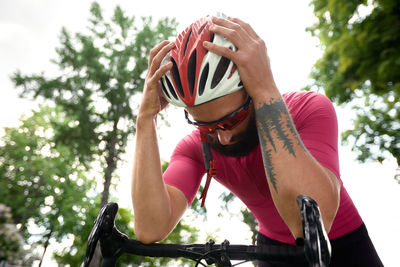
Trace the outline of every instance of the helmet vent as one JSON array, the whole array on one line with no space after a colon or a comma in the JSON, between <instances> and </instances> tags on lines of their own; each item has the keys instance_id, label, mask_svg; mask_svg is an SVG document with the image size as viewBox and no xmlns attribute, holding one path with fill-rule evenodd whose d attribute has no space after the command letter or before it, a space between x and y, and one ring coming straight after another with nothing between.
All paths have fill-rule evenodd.
<instances>
[{"instance_id":1,"label":"helmet vent","mask_svg":"<svg viewBox=\"0 0 400 267\"><path fill-rule=\"evenodd\" d=\"M191 29L186 40L185 46L183 52L183 56L185 56L188 44L192 33L192 29Z\"/></svg>"},{"instance_id":2,"label":"helmet vent","mask_svg":"<svg viewBox=\"0 0 400 267\"><path fill-rule=\"evenodd\" d=\"M184 98L185 97L181 82L179 73L177 65L174 59L174 58L171 57L171 62L172 60L173 65L171 70L174 81L175 84L180 94L180 96ZM173 89L172 91L174 91Z\"/></svg>"},{"instance_id":3,"label":"helmet vent","mask_svg":"<svg viewBox=\"0 0 400 267\"><path fill-rule=\"evenodd\" d=\"M165 79L166 78L162 78L161 81L162 88L164 92L168 99L169 98L170 99L171 98L166 88L165 87L164 83Z\"/></svg>"},{"instance_id":4,"label":"helmet vent","mask_svg":"<svg viewBox=\"0 0 400 267\"><path fill-rule=\"evenodd\" d=\"M170 92L175 99L178 100L178 97L174 89L174 88L169 79L166 79L167 85Z\"/></svg>"},{"instance_id":5,"label":"helmet vent","mask_svg":"<svg viewBox=\"0 0 400 267\"><path fill-rule=\"evenodd\" d=\"M200 35L204 29L207 25L208 24L206 24L202 26L198 32L198 35Z\"/></svg>"},{"instance_id":6,"label":"helmet vent","mask_svg":"<svg viewBox=\"0 0 400 267\"><path fill-rule=\"evenodd\" d=\"M211 84L211 89L215 88L217 86L224 76L229 66L230 62L230 60L229 59L225 57L221 57L214 74Z\"/></svg>"},{"instance_id":7,"label":"helmet vent","mask_svg":"<svg viewBox=\"0 0 400 267\"><path fill-rule=\"evenodd\" d=\"M213 33L212 35L211 33L210 42L213 43L215 34Z\"/></svg>"},{"instance_id":8,"label":"helmet vent","mask_svg":"<svg viewBox=\"0 0 400 267\"><path fill-rule=\"evenodd\" d=\"M203 71L200 78L199 85L199 96L201 96L203 94L209 71L209 64L207 63L203 70Z\"/></svg>"},{"instance_id":9,"label":"helmet vent","mask_svg":"<svg viewBox=\"0 0 400 267\"><path fill-rule=\"evenodd\" d=\"M195 50L190 57L188 64L188 78L189 88L191 96L193 96L195 82L196 70L196 50Z\"/></svg>"}]
</instances>

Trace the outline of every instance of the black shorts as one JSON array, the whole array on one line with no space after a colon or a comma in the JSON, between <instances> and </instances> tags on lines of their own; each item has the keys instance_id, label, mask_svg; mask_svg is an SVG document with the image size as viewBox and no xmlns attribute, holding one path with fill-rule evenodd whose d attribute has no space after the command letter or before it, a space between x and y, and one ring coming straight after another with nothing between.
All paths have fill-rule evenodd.
<instances>
[{"instance_id":1,"label":"black shorts","mask_svg":"<svg viewBox=\"0 0 400 267\"><path fill-rule=\"evenodd\" d=\"M364 224L350 233L338 238L330 240L332 251L332 255L330 267L381 267L383 265L372 243ZM272 261L274 262L257 262L255 266L264 267L308 267L308 264L290 264L283 262ZM267 245L290 246L290 245L273 240L259 233L257 239L257 245L261 245L265 244Z\"/></svg>"}]
</instances>

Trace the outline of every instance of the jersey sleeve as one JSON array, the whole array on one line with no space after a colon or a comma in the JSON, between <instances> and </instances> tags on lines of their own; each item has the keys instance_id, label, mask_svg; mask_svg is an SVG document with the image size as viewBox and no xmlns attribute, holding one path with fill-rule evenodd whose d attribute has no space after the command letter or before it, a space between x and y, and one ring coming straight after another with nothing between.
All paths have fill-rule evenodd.
<instances>
[{"instance_id":1,"label":"jersey sleeve","mask_svg":"<svg viewBox=\"0 0 400 267\"><path fill-rule=\"evenodd\" d=\"M201 180L205 173L205 169L203 161L200 142L196 142L196 134L195 132L187 136L178 143L171 157L168 167L163 175L164 180L166 184L173 186L183 192L190 206L200 186Z\"/></svg>"},{"instance_id":2,"label":"jersey sleeve","mask_svg":"<svg viewBox=\"0 0 400 267\"><path fill-rule=\"evenodd\" d=\"M340 179L339 161L338 152L338 124L335 109L331 101L324 95L314 92L307 92L298 96L298 98L290 111L298 132L306 148L321 165L329 169Z\"/></svg>"}]
</instances>

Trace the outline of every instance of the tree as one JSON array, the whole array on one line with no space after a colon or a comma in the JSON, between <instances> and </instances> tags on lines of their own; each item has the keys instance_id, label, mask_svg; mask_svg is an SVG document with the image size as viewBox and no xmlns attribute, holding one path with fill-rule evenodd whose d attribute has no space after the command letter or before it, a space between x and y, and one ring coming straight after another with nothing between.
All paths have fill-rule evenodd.
<instances>
[{"instance_id":1,"label":"tree","mask_svg":"<svg viewBox=\"0 0 400 267\"><path fill-rule=\"evenodd\" d=\"M106 21L103 17L101 9L97 3L93 3L91 7L91 16L89 20L88 33L77 33L73 36L63 27L60 37L60 46L56 50L58 57L52 61L59 69L59 75L51 78L46 77L44 73L39 74L25 75L18 71L13 74L12 79L19 92L21 97L44 100L61 109L70 120L68 123L62 123L54 124L54 142L62 146L66 146L83 167L89 170L95 161L100 165L104 174L103 192L99 206L103 206L109 199L109 192L114 172L122 158L128 138L135 133L136 114L138 106L133 98L142 92L150 49L163 40L174 34L177 25L174 19L165 18L154 24L151 17L142 18L135 26L136 18L126 16L118 5L115 9L111 21ZM97 211L88 207L86 215L86 223L82 222L78 228L72 224L70 228L74 234L73 245L58 253L57 261L75 265L82 261L82 254ZM189 238L196 238L195 229L180 223L167 240L182 242L185 236L183 232L190 233ZM128 225L132 220L125 217L123 225Z\"/></svg>"},{"instance_id":2,"label":"tree","mask_svg":"<svg viewBox=\"0 0 400 267\"><path fill-rule=\"evenodd\" d=\"M69 124L73 123L60 108L41 107L38 111L33 111L30 117L22 120L19 127L5 129L5 134L2 138L0 149L0 198L2 202L8 204L9 208L0 203L0 261L6 261L10 263L27 263L37 259L37 257L29 257L32 253L23 249L23 245L42 245L45 251L50 244L63 243L68 239L72 240L72 245L55 252L57 262L61 264L68 264L72 266L80 266L84 257L87 240L98 211L92 207L100 204L100 199L93 189L93 182L86 178L90 175L94 175L82 165L68 147L55 143L53 139L57 134L54 129L64 128L59 124ZM181 222L165 242L194 242L197 238L197 229ZM117 220L118 228L132 238L135 237L132 226L133 218L130 210L120 208ZM119 266L126 266L133 263L140 264L143 258L131 255L124 255L119 261ZM149 259L145 260L151 266L164 266L168 259ZM29 226L33 226L37 229L34 234ZM43 252L41 258L45 257Z\"/></svg>"},{"instance_id":3,"label":"tree","mask_svg":"<svg viewBox=\"0 0 400 267\"><path fill-rule=\"evenodd\" d=\"M354 149L358 154L358 159L363 162L369 159L381 161L392 155L397 159L397 163L400 164L400 33L400 2L396 0L377 0L373 1L361 0L311 0L318 22L308 29L313 35L319 38L324 55L317 61L311 74L313 81L308 88L324 89L327 96L338 104L350 103L356 113L354 128L345 132L342 136L342 140L346 143L351 143Z\"/></svg>"},{"instance_id":4,"label":"tree","mask_svg":"<svg viewBox=\"0 0 400 267\"><path fill-rule=\"evenodd\" d=\"M38 111L34 111L31 116L23 120L21 126L14 128L6 128L0 147L0 201L11 208L13 223L21 226L19 230L24 238L23 244L44 246L43 258L50 241L60 242L73 233L79 231L86 220L86 213L94 203L94 199L87 196L92 184L86 177L87 172L67 146L54 142L53 136L57 135L54 125L70 124L74 123L60 109L44 107ZM33 225L35 229L35 234L31 230ZM6 253L12 253L11 249Z\"/></svg>"},{"instance_id":5,"label":"tree","mask_svg":"<svg viewBox=\"0 0 400 267\"><path fill-rule=\"evenodd\" d=\"M154 27L152 17L142 18L139 26L135 26L135 17L126 16L120 7L116 7L112 18L110 22L104 20L101 9L98 3L94 2L91 7L91 14L87 33L77 33L73 36L63 27L60 38L61 45L56 50L59 57L53 61L59 69L60 74L53 78L47 78L44 74L24 75L18 71L11 77L19 91L21 97L42 98L62 107L69 117L74 119L74 123L61 125L57 130L56 142L72 147L73 153L79 157L81 163L87 166L94 160L100 163L103 169L104 179L101 207L107 202L113 173L124 152L128 137L135 133L135 126L137 106L133 98L142 91L143 87L148 55L150 50L156 43L166 39L174 33L176 26L175 20L166 18L158 21Z\"/></svg>"},{"instance_id":6,"label":"tree","mask_svg":"<svg viewBox=\"0 0 400 267\"><path fill-rule=\"evenodd\" d=\"M4 204L0 203L0 265L4 267L4 263L9 264L21 266L31 266L33 262L38 257L30 250L24 249L23 244L23 238L17 226L12 221L11 209Z\"/></svg>"}]
</instances>

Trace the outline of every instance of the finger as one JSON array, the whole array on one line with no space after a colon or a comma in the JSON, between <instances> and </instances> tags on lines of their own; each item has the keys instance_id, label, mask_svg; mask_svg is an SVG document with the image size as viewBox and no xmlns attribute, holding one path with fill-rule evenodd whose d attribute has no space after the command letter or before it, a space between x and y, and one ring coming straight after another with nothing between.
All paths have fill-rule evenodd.
<instances>
[{"instance_id":1,"label":"finger","mask_svg":"<svg viewBox=\"0 0 400 267\"><path fill-rule=\"evenodd\" d=\"M227 28L234 29L239 26L239 25L231 20L219 17L212 17L211 19L214 25L222 26L223 27Z\"/></svg>"},{"instance_id":2,"label":"finger","mask_svg":"<svg viewBox=\"0 0 400 267\"><path fill-rule=\"evenodd\" d=\"M214 33L222 35L230 41L239 49L247 44L248 40L252 40L253 39L245 29L240 25L231 21L221 18L213 18L213 19L216 23L210 26L210 30Z\"/></svg>"},{"instance_id":3,"label":"finger","mask_svg":"<svg viewBox=\"0 0 400 267\"><path fill-rule=\"evenodd\" d=\"M153 59L162 48L170 42L166 40L164 40L164 41L158 44L150 50L150 51L148 62L149 67L150 65L153 60Z\"/></svg>"},{"instance_id":4,"label":"finger","mask_svg":"<svg viewBox=\"0 0 400 267\"><path fill-rule=\"evenodd\" d=\"M244 38L248 37L248 34L243 30L239 24L235 23L232 22L222 18L217 18L213 17L212 22L213 20L214 24L210 26L210 30L214 33L219 34L230 40L234 45L238 47L238 46L242 40Z\"/></svg>"},{"instance_id":5,"label":"finger","mask_svg":"<svg viewBox=\"0 0 400 267\"><path fill-rule=\"evenodd\" d=\"M159 81L164 74L172 68L172 62L169 62L169 63L162 66L155 71L155 73L148 78L148 84L153 88Z\"/></svg>"},{"instance_id":6,"label":"finger","mask_svg":"<svg viewBox=\"0 0 400 267\"><path fill-rule=\"evenodd\" d=\"M160 80L163 75L172 68L172 62L167 63L169 64L165 64L157 69L154 73L150 74L148 73L146 78L146 82L148 90L152 90L156 88L157 88L157 84Z\"/></svg>"},{"instance_id":7,"label":"finger","mask_svg":"<svg viewBox=\"0 0 400 267\"><path fill-rule=\"evenodd\" d=\"M172 66L173 66L172 62L170 62L168 63L163 65L158 68L155 72L152 78L156 81L160 80L162 77L167 71L171 70Z\"/></svg>"},{"instance_id":8,"label":"finger","mask_svg":"<svg viewBox=\"0 0 400 267\"><path fill-rule=\"evenodd\" d=\"M223 27L215 25L211 25L213 26L210 26L210 31L214 33L224 37L228 39L233 45L239 49L241 46L245 44L244 39L247 37L242 35L244 34L240 34L238 31ZM248 35L247 38L249 38Z\"/></svg>"},{"instance_id":9,"label":"finger","mask_svg":"<svg viewBox=\"0 0 400 267\"><path fill-rule=\"evenodd\" d=\"M228 20L232 21L232 22L237 24L241 26L250 36L256 39L260 38L259 37L258 35L250 25L250 24L247 23L237 18L228 17Z\"/></svg>"},{"instance_id":10,"label":"finger","mask_svg":"<svg viewBox=\"0 0 400 267\"><path fill-rule=\"evenodd\" d=\"M221 46L215 44L207 41L206 40L203 44L204 48L205 48L209 51L219 55L227 58L233 61L235 61L235 52L232 50L228 48Z\"/></svg>"},{"instance_id":11,"label":"finger","mask_svg":"<svg viewBox=\"0 0 400 267\"><path fill-rule=\"evenodd\" d=\"M168 53L175 45L175 43L171 42L170 44L168 41L168 43L160 48L154 56L153 54L152 60L149 65L149 74L152 75L159 69L162 61Z\"/></svg>"}]
</instances>

